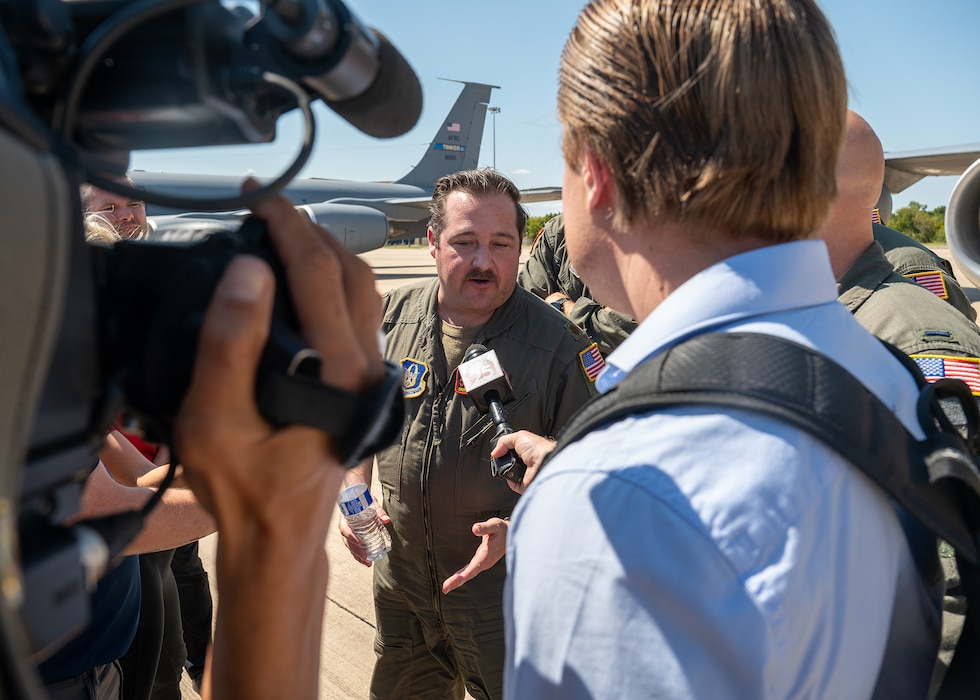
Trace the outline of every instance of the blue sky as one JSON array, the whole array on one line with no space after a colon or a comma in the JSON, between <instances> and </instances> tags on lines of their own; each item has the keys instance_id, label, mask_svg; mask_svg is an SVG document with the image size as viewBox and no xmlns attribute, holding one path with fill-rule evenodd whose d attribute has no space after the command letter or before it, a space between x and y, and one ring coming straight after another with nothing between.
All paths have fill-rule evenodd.
<instances>
[{"instance_id":1,"label":"blue sky","mask_svg":"<svg viewBox=\"0 0 980 700\"><path fill-rule=\"evenodd\" d=\"M347 0L352 10L367 24L384 32L409 60L423 84L424 108L418 124L407 135L389 140L367 138L319 104L315 109L318 127L316 151L301 175L361 180L393 180L404 174L420 157L458 93L460 85L439 78L483 82L501 87L492 93L491 104L501 109L496 118L496 167L522 187L560 186L562 167L555 107L558 61L562 47L583 3L576 0L497 0L491 3L450 2L443 0L409 3L399 0ZM819 3L834 28L847 71L851 108L862 114L877 131L887 153L980 142L980 59L974 47L980 20L980 4L969 0L934 0L927 5L915 0L825 0ZM298 148L298 119L291 115L281 118L275 143L212 149L174 150L134 153L131 166L153 171L274 175L284 168ZM895 209L915 199L931 208L946 203L956 178L927 178L894 197ZM481 166L494 164L493 119L488 116L481 154ZM534 214L560 210L558 202L531 207Z\"/></svg>"}]
</instances>

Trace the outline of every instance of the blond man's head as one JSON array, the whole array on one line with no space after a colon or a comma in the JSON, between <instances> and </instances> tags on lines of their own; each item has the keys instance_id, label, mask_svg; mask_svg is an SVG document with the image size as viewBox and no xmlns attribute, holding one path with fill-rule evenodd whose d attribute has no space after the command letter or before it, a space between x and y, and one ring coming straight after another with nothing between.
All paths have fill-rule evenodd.
<instances>
[{"instance_id":1,"label":"blond man's head","mask_svg":"<svg viewBox=\"0 0 980 700\"><path fill-rule=\"evenodd\" d=\"M616 183L617 204L613 215L618 226L662 218L777 242L807 237L818 228L835 193L835 164L844 131L846 85L841 59L829 24L812 0L594 0L583 9L563 51L559 79L558 108L566 160L575 165L588 151L610 168Z\"/></svg>"}]
</instances>

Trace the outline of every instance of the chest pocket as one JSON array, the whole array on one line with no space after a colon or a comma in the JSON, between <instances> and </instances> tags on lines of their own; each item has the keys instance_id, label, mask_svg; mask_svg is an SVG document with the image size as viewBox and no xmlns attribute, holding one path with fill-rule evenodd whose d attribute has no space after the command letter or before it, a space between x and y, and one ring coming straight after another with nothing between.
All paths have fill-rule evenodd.
<instances>
[{"instance_id":1,"label":"chest pocket","mask_svg":"<svg viewBox=\"0 0 980 700\"><path fill-rule=\"evenodd\" d=\"M460 515L495 514L508 515L516 504L519 495L509 488L506 482L492 477L490 471L490 441L497 431L488 414L464 431L460 437L459 448L457 456L455 486L455 512ZM515 431L525 429L539 434L545 432L540 415L540 402L537 395L536 381L522 382L522 392L516 399L503 405L508 422Z\"/></svg>"}]
</instances>

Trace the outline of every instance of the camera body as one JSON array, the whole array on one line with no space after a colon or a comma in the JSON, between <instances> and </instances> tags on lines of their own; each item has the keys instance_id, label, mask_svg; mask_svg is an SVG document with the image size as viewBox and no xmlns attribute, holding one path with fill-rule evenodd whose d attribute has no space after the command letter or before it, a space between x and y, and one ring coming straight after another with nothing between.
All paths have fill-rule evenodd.
<instances>
[{"instance_id":1,"label":"camera body","mask_svg":"<svg viewBox=\"0 0 980 700\"><path fill-rule=\"evenodd\" d=\"M261 359L257 381L260 385L270 373L298 374L318 381L320 374L320 357L302 342L282 266L271 245L263 221L249 216L237 231L216 231L198 241L173 243L148 240L120 241L109 247L93 246L98 299L102 373L125 398L125 408L137 414L148 440L169 443L174 419L191 378L196 348L205 310L224 269L235 255L254 255L268 262L276 276L276 294L269 339ZM277 425L286 422L276 417L274 407L259 407L270 422Z\"/></svg>"}]
</instances>

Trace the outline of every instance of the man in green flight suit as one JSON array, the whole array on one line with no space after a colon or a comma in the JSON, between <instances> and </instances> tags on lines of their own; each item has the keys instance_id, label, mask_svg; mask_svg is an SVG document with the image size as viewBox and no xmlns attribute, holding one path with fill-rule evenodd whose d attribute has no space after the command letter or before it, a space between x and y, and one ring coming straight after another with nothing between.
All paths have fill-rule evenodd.
<instances>
[{"instance_id":1,"label":"man in green flight suit","mask_svg":"<svg viewBox=\"0 0 980 700\"><path fill-rule=\"evenodd\" d=\"M543 299L587 332L605 356L610 353L637 327L636 321L629 316L604 306L593 300L591 293L576 273L568 258L565 246L563 214L559 214L548 221L535 238L529 258L519 273L518 284Z\"/></svg>"},{"instance_id":2,"label":"man in green flight suit","mask_svg":"<svg viewBox=\"0 0 980 700\"><path fill-rule=\"evenodd\" d=\"M882 247L888 260L898 273L930 291L964 314L970 321L976 321L977 313L970 300L957 281L950 262L914 239L898 231L876 222L873 226L874 238Z\"/></svg>"},{"instance_id":3,"label":"man in green flight suit","mask_svg":"<svg viewBox=\"0 0 980 700\"><path fill-rule=\"evenodd\" d=\"M943 302L940 297L900 275L886 258L881 246L874 239L871 211L877 200L884 172L883 153L880 142L868 123L854 112L849 112L846 136L837 168L838 196L819 235L827 242L833 268L838 280L839 299L870 332L896 346L917 361L930 381L935 381L943 376L958 376L965 379L977 397L980 393L980 329L951 305Z\"/></svg>"},{"instance_id":4,"label":"man in green flight suit","mask_svg":"<svg viewBox=\"0 0 980 700\"><path fill-rule=\"evenodd\" d=\"M828 246L832 266L838 281L839 299L865 328L881 339L891 343L914 359L930 382L947 375L965 380L975 397L980 396L980 330L974 322L940 297L898 273L873 235L871 213L880 191L884 172L883 150L879 140L867 122L854 112L848 112L846 133L837 168L838 195L820 232ZM940 661L949 664L962 624L962 602L948 595L944 605ZM959 581L953 559L943 558L948 590ZM950 414L954 424L959 422L955 414ZM942 676L935 675L934 684Z\"/></svg>"},{"instance_id":5,"label":"man in green flight suit","mask_svg":"<svg viewBox=\"0 0 980 700\"><path fill-rule=\"evenodd\" d=\"M496 431L490 418L478 411L462 385L457 368L470 344L479 343L496 352L503 370L508 373L516 398L504 404L510 426L555 436L570 416L595 393L592 382L605 365L595 343L579 328L516 285L521 243L527 219L514 184L493 170L460 171L439 180L433 193L428 239L439 279L393 290L384 297L383 331L386 335L386 358L402 364L407 418L400 440L376 456L383 493L383 521L390 519L392 550L374 565L374 593L377 622L376 662L371 687L371 698L463 698L464 689L475 699L502 697L504 646L502 594L506 571L503 556L509 516L519 496L506 482L491 477L490 442ZM367 564L359 541L341 517L339 526L353 557ZM372 468L370 460L356 468L370 484Z\"/></svg>"}]
</instances>

